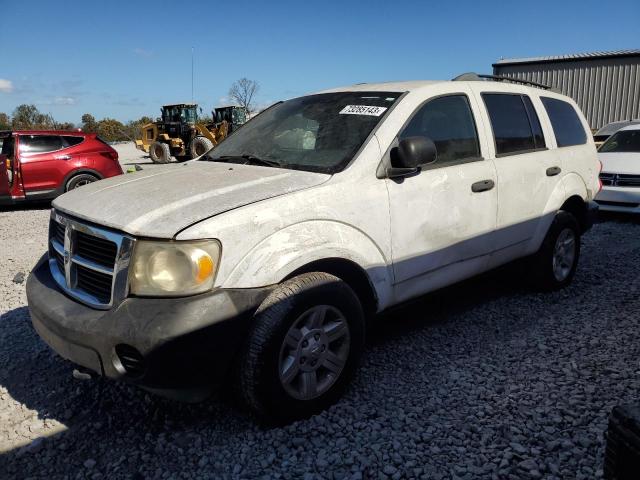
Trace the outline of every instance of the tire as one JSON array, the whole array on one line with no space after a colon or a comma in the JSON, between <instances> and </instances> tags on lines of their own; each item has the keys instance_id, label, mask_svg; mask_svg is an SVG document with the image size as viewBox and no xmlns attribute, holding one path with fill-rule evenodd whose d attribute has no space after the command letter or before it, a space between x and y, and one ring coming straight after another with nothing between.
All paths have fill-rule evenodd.
<instances>
[{"instance_id":1,"label":"tire","mask_svg":"<svg viewBox=\"0 0 640 480\"><path fill-rule=\"evenodd\" d=\"M530 262L534 287L544 291L552 291L561 289L570 284L575 274L580 254L580 239L581 231L577 220L571 213L564 211L559 211L556 215L538 252L530 258Z\"/></svg>"},{"instance_id":2,"label":"tire","mask_svg":"<svg viewBox=\"0 0 640 480\"><path fill-rule=\"evenodd\" d=\"M157 141L150 146L149 151L150 156L153 162L162 164L170 162L171 158L171 154L170 149L168 144Z\"/></svg>"},{"instance_id":3,"label":"tire","mask_svg":"<svg viewBox=\"0 0 640 480\"><path fill-rule=\"evenodd\" d=\"M209 139L203 136L196 136L191 142L189 150L192 158L198 157L204 154L214 147L213 142Z\"/></svg>"},{"instance_id":4,"label":"tire","mask_svg":"<svg viewBox=\"0 0 640 480\"><path fill-rule=\"evenodd\" d=\"M93 175L89 174L78 174L69 179L65 187L65 192L75 189L87 184L95 182L99 179Z\"/></svg>"},{"instance_id":5,"label":"tire","mask_svg":"<svg viewBox=\"0 0 640 480\"><path fill-rule=\"evenodd\" d=\"M237 391L245 405L267 421L284 422L307 417L326 408L339 399L354 374L363 349L365 330L363 309L357 296L349 286L337 277L326 273L316 272L300 275L282 283L265 299L256 312L247 342L238 362L236 375ZM312 378L316 378L316 389L313 388ZM310 328L314 321L319 328ZM294 379L288 383L285 378Z\"/></svg>"}]
</instances>

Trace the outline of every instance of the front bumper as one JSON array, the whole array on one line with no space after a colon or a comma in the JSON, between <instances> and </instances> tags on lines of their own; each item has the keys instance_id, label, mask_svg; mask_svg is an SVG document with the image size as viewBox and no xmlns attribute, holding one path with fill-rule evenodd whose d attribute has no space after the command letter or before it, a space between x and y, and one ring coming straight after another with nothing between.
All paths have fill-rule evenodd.
<instances>
[{"instance_id":1,"label":"front bumper","mask_svg":"<svg viewBox=\"0 0 640 480\"><path fill-rule=\"evenodd\" d=\"M184 298L128 298L117 307L107 311L90 308L66 296L58 287L51 275L45 254L27 279L26 291L33 325L43 340L64 358L106 377L125 380L169 396L194 399L223 381L248 331L253 313L270 292L270 288L224 290Z\"/></svg>"},{"instance_id":2,"label":"front bumper","mask_svg":"<svg viewBox=\"0 0 640 480\"><path fill-rule=\"evenodd\" d=\"M605 186L598 194L594 200L599 204L601 210L606 211L613 211L635 213L640 213L640 188L636 187L627 187Z\"/></svg>"}]
</instances>

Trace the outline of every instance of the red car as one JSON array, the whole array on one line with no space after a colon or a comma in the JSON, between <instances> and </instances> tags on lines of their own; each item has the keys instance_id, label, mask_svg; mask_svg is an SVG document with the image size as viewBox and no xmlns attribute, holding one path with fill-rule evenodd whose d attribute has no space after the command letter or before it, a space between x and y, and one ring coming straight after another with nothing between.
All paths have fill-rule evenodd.
<instances>
[{"instance_id":1,"label":"red car","mask_svg":"<svg viewBox=\"0 0 640 480\"><path fill-rule=\"evenodd\" d=\"M94 134L69 131L2 131L0 135L2 146L0 157L0 204L12 204L27 200L50 200L67 191L101 179L118 175L123 173L118 160L118 153L110 146Z\"/></svg>"}]
</instances>

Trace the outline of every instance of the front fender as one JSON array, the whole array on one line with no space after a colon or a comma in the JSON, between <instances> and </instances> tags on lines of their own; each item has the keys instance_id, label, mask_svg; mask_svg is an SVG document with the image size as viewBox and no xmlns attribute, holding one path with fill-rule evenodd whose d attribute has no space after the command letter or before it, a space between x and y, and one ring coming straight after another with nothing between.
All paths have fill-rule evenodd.
<instances>
[{"instance_id":1,"label":"front fender","mask_svg":"<svg viewBox=\"0 0 640 480\"><path fill-rule=\"evenodd\" d=\"M269 236L254 247L233 269L221 285L224 288L251 288L276 284L300 268L314 261L331 258L341 258L355 263L365 270L376 292L381 309L389 303L392 283L392 270L383 253L371 238L361 231L344 223L322 220L324 221L307 221L291 225Z\"/></svg>"}]
</instances>

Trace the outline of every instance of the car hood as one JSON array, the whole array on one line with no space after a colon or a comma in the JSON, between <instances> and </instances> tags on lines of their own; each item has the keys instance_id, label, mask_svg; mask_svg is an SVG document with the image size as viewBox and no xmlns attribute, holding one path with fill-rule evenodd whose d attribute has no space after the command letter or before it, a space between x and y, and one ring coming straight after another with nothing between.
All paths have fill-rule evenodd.
<instances>
[{"instance_id":1,"label":"car hood","mask_svg":"<svg viewBox=\"0 0 640 480\"><path fill-rule=\"evenodd\" d=\"M606 173L636 174L640 174L640 153L628 152L613 152L609 153L598 153L599 160L602 162L603 167L602 171Z\"/></svg>"},{"instance_id":2,"label":"car hood","mask_svg":"<svg viewBox=\"0 0 640 480\"><path fill-rule=\"evenodd\" d=\"M331 175L267 167L199 161L194 161L175 165L153 167L143 171L110 178L84 186L58 197L53 203L55 209L81 219L112 228L134 235L161 238L171 238L180 231L200 221L236 208L273 197L319 185L328 179Z\"/></svg>"}]
</instances>

